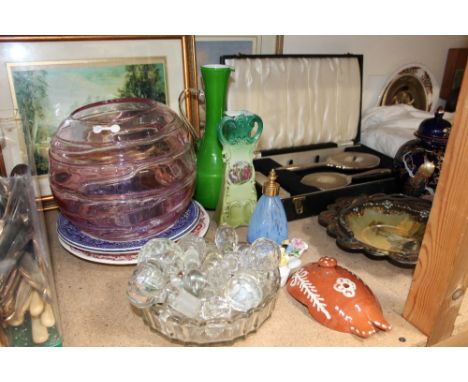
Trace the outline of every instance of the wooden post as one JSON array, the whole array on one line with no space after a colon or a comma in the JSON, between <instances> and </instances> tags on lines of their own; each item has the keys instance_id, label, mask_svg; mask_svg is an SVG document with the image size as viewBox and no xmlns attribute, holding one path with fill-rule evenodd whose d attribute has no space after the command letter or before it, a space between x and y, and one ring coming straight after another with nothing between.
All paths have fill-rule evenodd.
<instances>
[{"instance_id":1,"label":"wooden post","mask_svg":"<svg viewBox=\"0 0 468 382\"><path fill-rule=\"evenodd\" d=\"M428 336L427 345L433 345L451 336L456 318L467 287L468 263L468 75L465 76L457 106L455 118L446 151L443 165L415 272L403 314L406 319Z\"/></svg>"}]
</instances>

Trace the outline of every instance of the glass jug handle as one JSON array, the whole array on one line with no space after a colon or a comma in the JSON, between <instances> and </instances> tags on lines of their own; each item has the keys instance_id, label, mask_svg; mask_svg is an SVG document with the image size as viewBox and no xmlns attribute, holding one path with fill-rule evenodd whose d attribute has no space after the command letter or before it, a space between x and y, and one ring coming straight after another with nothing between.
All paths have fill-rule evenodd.
<instances>
[{"instance_id":1,"label":"glass jug handle","mask_svg":"<svg viewBox=\"0 0 468 382\"><path fill-rule=\"evenodd\" d=\"M197 128L195 128L189 120L186 113L186 109L185 105L188 97L189 102L192 97L196 97L197 101L197 105L204 102L204 93L202 90L191 88L185 88L179 95L178 99L179 113L186 129L188 133L193 139L197 145L202 135Z\"/></svg>"},{"instance_id":2,"label":"glass jug handle","mask_svg":"<svg viewBox=\"0 0 468 382\"><path fill-rule=\"evenodd\" d=\"M224 146L235 143L236 139L241 139L244 143L253 144L258 141L260 137L263 130L263 123L262 119L258 116L254 114L245 114L245 120L250 127L250 134L254 128L255 123L257 127L255 134L252 136L247 135L240 137L239 136L235 137L233 142L229 142L229 137L225 135L225 128L230 126L234 129L236 129L238 121L236 118L231 115L226 115L219 123L217 129L217 133L218 139L221 143ZM228 113L234 113L232 112L225 112Z\"/></svg>"}]
</instances>

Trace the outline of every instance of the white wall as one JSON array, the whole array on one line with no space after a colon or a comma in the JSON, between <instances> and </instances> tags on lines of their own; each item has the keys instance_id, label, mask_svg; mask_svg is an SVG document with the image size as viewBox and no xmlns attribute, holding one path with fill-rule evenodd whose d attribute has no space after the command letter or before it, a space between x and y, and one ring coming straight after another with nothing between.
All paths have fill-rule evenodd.
<instances>
[{"instance_id":1,"label":"white wall","mask_svg":"<svg viewBox=\"0 0 468 382\"><path fill-rule=\"evenodd\" d=\"M402 67L413 63L425 66L435 78L434 88L440 89L448 50L450 48L468 47L468 36L315 36L284 36L284 54L307 54L336 53L340 54L347 53L364 54L363 99L363 111L377 104L379 96L389 77Z\"/></svg>"}]
</instances>

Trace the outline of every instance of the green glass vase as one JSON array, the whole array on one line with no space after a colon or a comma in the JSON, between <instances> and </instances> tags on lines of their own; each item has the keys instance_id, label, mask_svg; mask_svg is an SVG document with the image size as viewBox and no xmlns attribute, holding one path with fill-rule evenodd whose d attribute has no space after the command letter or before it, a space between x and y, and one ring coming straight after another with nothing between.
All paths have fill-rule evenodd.
<instances>
[{"instance_id":1,"label":"green glass vase","mask_svg":"<svg viewBox=\"0 0 468 382\"><path fill-rule=\"evenodd\" d=\"M205 65L201 67L201 72L204 85L206 116L206 120L204 133L198 148L197 157L197 166L195 198L204 208L214 210L217 205L224 173L224 164L222 154L222 148L217 136L217 127L224 114L228 81L233 68L225 65Z\"/></svg>"}]
</instances>

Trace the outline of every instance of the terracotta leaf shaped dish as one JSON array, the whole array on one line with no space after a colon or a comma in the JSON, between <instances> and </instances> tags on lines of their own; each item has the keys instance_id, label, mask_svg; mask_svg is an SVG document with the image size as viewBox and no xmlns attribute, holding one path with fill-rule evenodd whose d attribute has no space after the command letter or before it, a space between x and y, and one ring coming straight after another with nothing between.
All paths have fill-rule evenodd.
<instances>
[{"instance_id":1,"label":"terracotta leaf shaped dish","mask_svg":"<svg viewBox=\"0 0 468 382\"><path fill-rule=\"evenodd\" d=\"M308 264L301 268L288 280L287 291L297 300L308 307L309 313L320 323L334 330L347 333L351 333L364 338L370 337L379 330L387 331L391 329L391 325L385 320L380 304L368 286L357 276L348 270L337 265L336 259L329 257L323 257L317 262Z\"/></svg>"}]
</instances>

